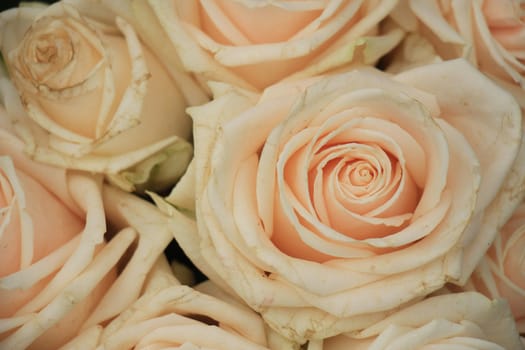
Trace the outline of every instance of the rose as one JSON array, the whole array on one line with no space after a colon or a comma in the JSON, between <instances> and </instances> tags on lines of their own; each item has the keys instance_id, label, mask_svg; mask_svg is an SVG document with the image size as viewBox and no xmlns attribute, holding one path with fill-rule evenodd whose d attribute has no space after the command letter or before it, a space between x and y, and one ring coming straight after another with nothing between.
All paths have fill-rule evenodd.
<instances>
[{"instance_id":1,"label":"rose","mask_svg":"<svg viewBox=\"0 0 525 350\"><path fill-rule=\"evenodd\" d=\"M73 281L93 258L95 248L102 249L104 230L99 229L100 224L104 225L104 216L101 206L101 201L97 203L95 193L87 195L83 191L93 191L94 183L83 177L67 173L63 170L31 161L22 152L21 141L0 129L0 213L0 242L1 246L0 265L0 348L21 349L31 344L33 348L44 349L57 348L75 334L115 277L110 265L98 269L99 274L95 277L80 283L84 289L80 291L73 288ZM105 252L103 248L97 259ZM84 196L84 200L79 200L79 196Z\"/></svg>"},{"instance_id":2,"label":"rose","mask_svg":"<svg viewBox=\"0 0 525 350\"><path fill-rule=\"evenodd\" d=\"M512 312L516 320L520 332L525 332L525 260L524 256L525 252L525 204L522 203L516 210L506 224L502 227L498 236L487 254L474 273L471 282L473 282L470 286L488 296L494 298L505 298L509 303Z\"/></svg>"},{"instance_id":3,"label":"rose","mask_svg":"<svg viewBox=\"0 0 525 350\"><path fill-rule=\"evenodd\" d=\"M259 96L228 86L213 84L215 98L211 103L188 109L194 120L195 164L180 184L192 184L186 177L194 176L196 228L172 206L165 205L157 198L160 208L173 216L172 232L187 254L212 281L240 297L263 316L271 326L286 337L302 342L365 327L399 306L428 294L449 282L464 283L494 238L496 228L514 209L523 194L513 185L524 180L525 172L514 167L522 136L520 109L512 97L461 59L419 68L394 77L372 69L359 69L349 73L275 85Z\"/></svg>"},{"instance_id":4,"label":"rose","mask_svg":"<svg viewBox=\"0 0 525 350\"><path fill-rule=\"evenodd\" d=\"M187 105L177 85L151 51L142 46L132 27L121 18L101 18L93 15L106 10L99 5L79 0L59 3L46 7L22 7L4 11L0 16L0 47L12 81L16 87L16 92L10 91L7 80L3 82L4 104L8 109L19 134L26 142L27 150L35 159L64 167L114 174L128 168L178 142L185 143L191 132L190 120L184 111ZM26 114L15 104L18 92ZM191 147L185 147L184 152L191 153Z\"/></svg>"},{"instance_id":5,"label":"rose","mask_svg":"<svg viewBox=\"0 0 525 350\"><path fill-rule=\"evenodd\" d=\"M90 327L65 346L63 350L80 348L87 349L137 349L155 347L180 347L186 349L267 349L264 323L258 315L245 306L231 301L225 301L211 295L204 294L188 286L180 285L173 275L165 259L161 258L151 272L143 296L105 327Z\"/></svg>"},{"instance_id":6,"label":"rose","mask_svg":"<svg viewBox=\"0 0 525 350\"><path fill-rule=\"evenodd\" d=\"M518 100L521 106L525 109L525 59L523 53L525 46L525 27L524 16L525 6L522 0L497 0L427 1L409 0L404 2L392 13L392 17L406 30L424 38L432 44L432 48L422 45L420 40L412 39L405 52L415 60L415 56L428 58L432 55L423 53L433 49L441 58L446 59L465 57L482 71L490 76L511 92ZM394 57L394 60L406 60L407 58Z\"/></svg>"},{"instance_id":7,"label":"rose","mask_svg":"<svg viewBox=\"0 0 525 350\"><path fill-rule=\"evenodd\" d=\"M19 349L31 348L44 349L55 349L74 337L80 328L99 323L114 317L136 300L154 263L173 238L165 223L168 218L160 213L153 205L135 196L107 186L102 187L99 178L32 161L23 153L23 143L12 134L4 109L0 107L0 245L2 252L0 258L0 348ZM106 219L112 228L107 230ZM107 244L105 238L112 238Z\"/></svg>"},{"instance_id":8,"label":"rose","mask_svg":"<svg viewBox=\"0 0 525 350\"><path fill-rule=\"evenodd\" d=\"M44 349L56 349L75 336L80 329L101 323L116 316L138 298L149 272L172 238L170 230L166 228L166 217L151 204L135 196L108 186L101 188L99 180L32 161L22 151L22 142L4 130L0 122L0 195L0 240L2 251L0 258L0 348L19 349L31 348ZM106 217L113 229L106 231ZM112 239L106 244L105 236Z\"/></svg>"},{"instance_id":9,"label":"rose","mask_svg":"<svg viewBox=\"0 0 525 350\"><path fill-rule=\"evenodd\" d=\"M124 17L128 15L138 22L137 26L147 42L159 52L164 52L171 65L181 65L187 70L195 74L200 81L221 81L250 89L262 89L286 78L310 76L342 67L353 62L374 63L401 40L402 31L395 29L386 33L379 33L378 24L396 4L398 0L368 1L255 1L251 0L217 1L194 0L188 1L138 0L130 2L103 1ZM171 46L166 48L168 42Z\"/></svg>"},{"instance_id":10,"label":"rose","mask_svg":"<svg viewBox=\"0 0 525 350\"><path fill-rule=\"evenodd\" d=\"M341 335L325 340L320 348L327 350L350 349L418 349L435 348L488 349L522 349L522 345L507 304L502 299L492 301L477 293L469 293L449 294L432 297L403 309L357 334Z\"/></svg>"}]
</instances>

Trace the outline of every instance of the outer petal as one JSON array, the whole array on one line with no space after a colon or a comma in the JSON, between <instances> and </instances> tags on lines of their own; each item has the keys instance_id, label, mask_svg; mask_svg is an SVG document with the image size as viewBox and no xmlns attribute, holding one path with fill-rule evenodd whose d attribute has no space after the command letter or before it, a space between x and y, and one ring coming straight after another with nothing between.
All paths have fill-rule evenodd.
<instances>
[{"instance_id":1,"label":"outer petal","mask_svg":"<svg viewBox=\"0 0 525 350\"><path fill-rule=\"evenodd\" d=\"M493 244L483 259L478 265L465 289L474 289L490 297L497 298L504 298L508 301L520 332L525 328L525 305L524 301L525 291L525 280L521 265L523 265L523 247L525 227L524 217L525 207L522 203L514 212L511 217L500 230Z\"/></svg>"},{"instance_id":2,"label":"outer petal","mask_svg":"<svg viewBox=\"0 0 525 350\"><path fill-rule=\"evenodd\" d=\"M73 348L80 345L86 346L90 340L86 336L95 335L97 349L129 349L162 344L176 346L187 344L212 349L266 349L266 336L263 323L259 316L242 304L229 300L223 300L182 285L174 278L165 259L160 258L151 272L142 295L139 299L102 329L95 327L87 328L79 337L68 344L64 349ZM204 333L210 336L201 337Z\"/></svg>"},{"instance_id":3,"label":"outer petal","mask_svg":"<svg viewBox=\"0 0 525 350\"><path fill-rule=\"evenodd\" d=\"M400 310L374 325L361 332L339 336L325 341L323 349L332 350L347 348L370 349L404 349L412 346L424 348L433 346L446 348L485 349L521 349L522 345L515 327L509 315L508 305L502 300L491 301L477 293L462 293L458 294L449 294L431 297Z\"/></svg>"},{"instance_id":4,"label":"outer petal","mask_svg":"<svg viewBox=\"0 0 525 350\"><path fill-rule=\"evenodd\" d=\"M465 259L466 266L461 280L465 281L485 252L487 246L494 240L497 230L509 217L523 197L524 175L523 145L522 116L519 107L511 96L481 76L473 74L472 79L464 80L465 88L455 89L458 85L450 86L450 81L456 76L453 72L475 71L475 69L460 61L451 61L442 65L434 65L427 68L416 69L400 75L396 78L428 91L434 91L440 98L444 118L463 133L473 147L480 161L482 178L476 213L483 213L482 222L469 229L476 237L471 244L467 244ZM432 83L423 80L419 74L432 74L441 78ZM463 102L473 95L478 96L482 102L474 105ZM446 66L450 69L450 75L439 69ZM474 238L466 236L467 242ZM469 118L470 115L476 115L476 118ZM499 130L495 134L492 130Z\"/></svg>"},{"instance_id":5,"label":"outer petal","mask_svg":"<svg viewBox=\"0 0 525 350\"><path fill-rule=\"evenodd\" d=\"M354 1L350 2L332 1L305 6L301 2L293 5L288 2L257 3L257 12L253 11L253 3L241 2L219 4L215 1L190 1L182 3L147 0L149 6L157 18L162 30L158 38L167 35L178 55L183 66L204 81L221 81L251 89L262 89L295 73L299 76L306 76L363 61L362 55L355 55L354 51L362 52L367 64L376 60L392 48L401 38L402 32L396 29L384 35L378 34L377 25L398 2L394 0L369 3L365 1ZM282 18L282 24L263 30L250 30L266 25L268 16L277 21ZM272 38L259 39L254 37L258 33L270 34L281 31ZM304 13L309 19L313 13L315 18L307 20L293 20ZM146 19L140 11L135 13L138 23ZM144 9L143 1L139 0L136 7ZM299 29L287 30L298 22ZM199 8L204 16L199 21ZM251 21L244 20L250 16ZM283 34L286 30L292 33Z\"/></svg>"}]
</instances>

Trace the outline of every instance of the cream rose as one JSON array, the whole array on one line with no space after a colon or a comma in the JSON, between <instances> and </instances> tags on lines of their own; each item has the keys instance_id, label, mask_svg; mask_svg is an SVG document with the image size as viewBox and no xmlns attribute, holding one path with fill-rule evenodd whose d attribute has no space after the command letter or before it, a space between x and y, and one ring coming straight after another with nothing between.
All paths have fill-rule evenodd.
<instances>
[{"instance_id":1,"label":"cream rose","mask_svg":"<svg viewBox=\"0 0 525 350\"><path fill-rule=\"evenodd\" d=\"M161 257L151 272L142 297L105 327L100 326L88 328L60 350L77 349L134 349L157 348L209 349L247 349L260 350L267 349L264 323L260 317L246 306L233 302L228 302L180 284L173 275L165 259Z\"/></svg>"},{"instance_id":2,"label":"cream rose","mask_svg":"<svg viewBox=\"0 0 525 350\"><path fill-rule=\"evenodd\" d=\"M138 197L102 184L99 177L94 177L32 161L23 153L23 143L7 131L10 125L4 125L4 110L0 109L0 204L0 349L56 349L74 337L80 329L101 323L116 316L138 298L149 272L173 237L165 222L169 219L154 206Z\"/></svg>"},{"instance_id":3,"label":"cream rose","mask_svg":"<svg viewBox=\"0 0 525 350\"><path fill-rule=\"evenodd\" d=\"M371 349L377 350L386 349L465 349L518 350L523 348L508 306L503 300L490 301L480 293L468 293L450 294L432 297L401 310L361 332L337 336L309 346L308 350L320 349L331 350L354 349L358 350Z\"/></svg>"},{"instance_id":4,"label":"cream rose","mask_svg":"<svg viewBox=\"0 0 525 350\"><path fill-rule=\"evenodd\" d=\"M415 60L417 55L428 58L432 55L422 53L433 49L442 59L451 59L461 57L466 58L483 72L496 80L517 98L521 106L525 109L525 3L521 0L493 0L429 1L405 0L393 11L392 16L403 28L429 41L432 47L423 46L420 40L412 39L405 52Z\"/></svg>"},{"instance_id":5,"label":"cream rose","mask_svg":"<svg viewBox=\"0 0 525 350\"><path fill-rule=\"evenodd\" d=\"M472 276L472 282L469 286L492 298L504 298L508 301L513 314L516 320L520 332L525 333L525 204L522 203L516 210L510 219L503 227L489 251Z\"/></svg>"},{"instance_id":6,"label":"cream rose","mask_svg":"<svg viewBox=\"0 0 525 350\"><path fill-rule=\"evenodd\" d=\"M63 170L31 161L22 152L21 141L0 129L0 246L0 348L19 349L55 349L74 336L114 279L116 274L111 269L112 265L94 267L91 263L93 259L111 261L108 253L112 248L105 245L103 237L105 220L101 200L97 202L97 184L85 177L67 173ZM78 276L89 276L88 272L81 273L87 267L91 272L91 278L81 281ZM86 195L87 190L93 193Z\"/></svg>"},{"instance_id":7,"label":"cream rose","mask_svg":"<svg viewBox=\"0 0 525 350\"><path fill-rule=\"evenodd\" d=\"M35 159L63 167L112 174L116 174L135 165L141 161L181 142L185 144L191 133L191 122L185 111L187 105L179 88L153 53L142 45L131 25L120 18L115 18L103 7L88 1L79 0L58 3L47 7L23 7L7 10L0 14L0 48L8 69L9 77L16 87L16 92L10 91L7 80L2 82L4 99L14 100L4 103L10 112L18 133L25 141L27 150ZM16 106L17 93L20 97L24 111ZM191 155L191 146L187 145L183 151ZM96 17L92 14L101 13L107 15Z\"/></svg>"},{"instance_id":8,"label":"cream rose","mask_svg":"<svg viewBox=\"0 0 525 350\"><path fill-rule=\"evenodd\" d=\"M398 0L318 1L307 1L199 0L177 1L149 0L115 1L103 1L124 17L128 15L136 20L141 33L158 52L166 52L171 65L180 65L203 81L220 81L254 90L259 90L286 78L310 76L343 67L353 62L373 64L399 42L403 34L398 28L385 33L379 32L379 23L396 4Z\"/></svg>"},{"instance_id":9,"label":"cream rose","mask_svg":"<svg viewBox=\"0 0 525 350\"><path fill-rule=\"evenodd\" d=\"M156 197L161 209L173 216L172 231L184 250L210 279L241 298L262 315L271 326L286 337L302 342L366 327L382 318L391 310L437 290L447 282L463 283L484 254L504 216L512 212L523 194L515 187L525 176L515 165L522 137L520 108L512 97L462 59L419 68L394 77L367 67L344 74L275 85L258 95L220 84L212 85L216 96L211 103L188 109L194 119L195 157L187 177L193 176L196 199L196 225ZM180 186L191 186L192 181L185 177ZM172 197L168 197L176 207L181 207Z\"/></svg>"}]
</instances>

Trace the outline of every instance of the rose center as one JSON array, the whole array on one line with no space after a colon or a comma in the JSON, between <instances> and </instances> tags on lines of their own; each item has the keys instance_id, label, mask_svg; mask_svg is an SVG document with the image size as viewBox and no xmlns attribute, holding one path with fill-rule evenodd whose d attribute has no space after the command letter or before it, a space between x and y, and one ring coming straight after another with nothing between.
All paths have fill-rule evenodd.
<instances>
[{"instance_id":1,"label":"rose center","mask_svg":"<svg viewBox=\"0 0 525 350\"><path fill-rule=\"evenodd\" d=\"M51 64L55 62L69 62L72 58L72 50L70 41L63 37L58 37L47 34L42 36L36 40L35 47L35 63Z\"/></svg>"},{"instance_id":2,"label":"rose center","mask_svg":"<svg viewBox=\"0 0 525 350\"><path fill-rule=\"evenodd\" d=\"M48 63L53 61L57 55L57 51L56 47L52 46L49 45L49 42L45 41L46 42L40 42L37 44L36 53L36 61L40 63L45 62L43 63Z\"/></svg>"},{"instance_id":3,"label":"rose center","mask_svg":"<svg viewBox=\"0 0 525 350\"><path fill-rule=\"evenodd\" d=\"M376 173L372 166L368 163L364 161L359 161L354 163L349 166L350 170L349 179L352 185L357 186L365 186L371 183L376 174Z\"/></svg>"},{"instance_id":4,"label":"rose center","mask_svg":"<svg viewBox=\"0 0 525 350\"><path fill-rule=\"evenodd\" d=\"M311 182L310 186L312 194L316 192L312 189L316 183L332 184L340 195L340 199L347 203L364 200L371 204L375 202L373 198L383 192L390 192L396 188L400 178L397 167L397 161L378 145L373 145L350 142L345 144L335 144L321 149L316 155L312 164L316 164L310 171ZM352 204L353 211L362 212ZM360 207L364 207L362 203L353 203Z\"/></svg>"},{"instance_id":5,"label":"rose center","mask_svg":"<svg viewBox=\"0 0 525 350\"><path fill-rule=\"evenodd\" d=\"M384 141L369 140L365 141L362 136L367 132L356 128L351 128L345 132L341 127L317 141L317 147L309 165L309 190L313 209L320 220L339 232L357 239L376 237L383 237L399 230L406 226L418 200L418 192L409 175L401 164L399 157L393 146ZM388 225L376 224L382 222L388 223Z\"/></svg>"},{"instance_id":6,"label":"rose center","mask_svg":"<svg viewBox=\"0 0 525 350\"><path fill-rule=\"evenodd\" d=\"M53 28L52 23L43 30L45 31L36 34L33 38L29 37L25 38L23 42L23 55L20 57L27 57L28 59L21 62L21 66L23 70L30 74L33 80L38 83L52 85L51 80L56 77L58 73L65 69L69 65L73 58L73 44L66 31L62 29Z\"/></svg>"}]
</instances>

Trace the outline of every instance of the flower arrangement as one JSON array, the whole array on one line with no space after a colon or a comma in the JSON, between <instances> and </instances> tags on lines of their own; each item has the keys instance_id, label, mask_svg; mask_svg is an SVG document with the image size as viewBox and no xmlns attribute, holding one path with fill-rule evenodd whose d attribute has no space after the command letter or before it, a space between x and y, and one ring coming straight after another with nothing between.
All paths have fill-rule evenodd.
<instances>
[{"instance_id":1,"label":"flower arrangement","mask_svg":"<svg viewBox=\"0 0 525 350\"><path fill-rule=\"evenodd\" d=\"M27 1L0 13L0 349L325 349L525 349L525 315L525 3L521 0L295 0L60 0L49 4Z\"/></svg>"}]
</instances>

